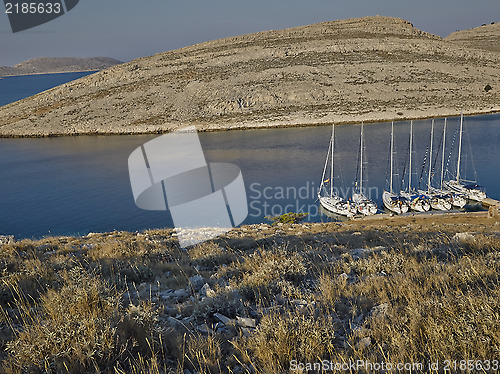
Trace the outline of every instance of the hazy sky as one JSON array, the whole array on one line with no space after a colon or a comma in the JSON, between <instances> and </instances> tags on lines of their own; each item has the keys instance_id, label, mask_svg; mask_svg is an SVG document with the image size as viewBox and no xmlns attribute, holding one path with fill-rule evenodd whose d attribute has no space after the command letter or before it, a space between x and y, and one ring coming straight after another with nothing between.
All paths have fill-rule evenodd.
<instances>
[{"instance_id":1,"label":"hazy sky","mask_svg":"<svg viewBox=\"0 0 500 374\"><path fill-rule=\"evenodd\" d=\"M74 57L106 56L125 61L209 40L259 31L285 28L341 19L377 15L401 17L413 23L415 27L444 37L454 31L478 26L482 24L500 21L500 0L412 0L249 0L186 0L182 1L156 0L143 1L133 0L80 0L79 4L69 13L48 23L29 30L13 34L3 7L0 16L0 65L12 65L33 57Z\"/></svg>"}]
</instances>

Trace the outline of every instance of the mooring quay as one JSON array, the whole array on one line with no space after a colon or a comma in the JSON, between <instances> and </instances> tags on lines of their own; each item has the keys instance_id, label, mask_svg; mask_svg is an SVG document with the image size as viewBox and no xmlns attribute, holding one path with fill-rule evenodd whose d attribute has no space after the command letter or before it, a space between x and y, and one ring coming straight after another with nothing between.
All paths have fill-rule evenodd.
<instances>
[{"instance_id":1,"label":"mooring quay","mask_svg":"<svg viewBox=\"0 0 500 374\"><path fill-rule=\"evenodd\" d=\"M489 198L485 198L487 199L483 199L482 202L483 207L488 208L492 206L500 207L500 201Z\"/></svg>"}]
</instances>

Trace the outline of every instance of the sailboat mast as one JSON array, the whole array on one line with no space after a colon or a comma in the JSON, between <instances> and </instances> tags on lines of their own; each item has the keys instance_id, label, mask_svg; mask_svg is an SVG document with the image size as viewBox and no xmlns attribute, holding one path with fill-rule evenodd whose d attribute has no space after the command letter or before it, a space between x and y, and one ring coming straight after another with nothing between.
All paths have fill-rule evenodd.
<instances>
[{"instance_id":1,"label":"sailboat mast","mask_svg":"<svg viewBox=\"0 0 500 374\"><path fill-rule=\"evenodd\" d=\"M461 111L460 125L459 142L458 158L457 165L457 174L456 179L458 183L460 179L460 171L462 144L463 124L463 111Z\"/></svg>"},{"instance_id":2,"label":"sailboat mast","mask_svg":"<svg viewBox=\"0 0 500 374\"><path fill-rule=\"evenodd\" d=\"M332 129L331 148L331 167L330 186L330 197L334 196L333 195L333 188L334 168L334 125L332 125Z\"/></svg>"},{"instance_id":3,"label":"sailboat mast","mask_svg":"<svg viewBox=\"0 0 500 374\"><path fill-rule=\"evenodd\" d=\"M361 129L360 148L360 190L360 194L363 194L363 144L364 146L363 139L363 121L361 124Z\"/></svg>"},{"instance_id":4,"label":"sailboat mast","mask_svg":"<svg viewBox=\"0 0 500 374\"><path fill-rule=\"evenodd\" d=\"M320 187L318 192L318 196L320 194L323 189L325 182L325 177L329 159L330 153L332 146L332 140L331 138L330 142L327 155L325 161L325 163L322 176Z\"/></svg>"},{"instance_id":5,"label":"sailboat mast","mask_svg":"<svg viewBox=\"0 0 500 374\"><path fill-rule=\"evenodd\" d=\"M444 172L445 158L445 154L446 134L447 121L446 117L444 121L443 134L443 142L442 146L443 146L442 157L441 174L440 187L442 190L443 186Z\"/></svg>"},{"instance_id":6,"label":"sailboat mast","mask_svg":"<svg viewBox=\"0 0 500 374\"><path fill-rule=\"evenodd\" d=\"M391 125L391 133L390 156L390 164L391 162L390 169L390 192L392 195L393 191L393 156L394 136L394 122L392 122Z\"/></svg>"},{"instance_id":7,"label":"sailboat mast","mask_svg":"<svg viewBox=\"0 0 500 374\"><path fill-rule=\"evenodd\" d=\"M434 125L434 118L431 123L431 137L430 141L429 160L429 164L428 183L428 192L430 192L431 185L431 181L432 163L432 159L433 145Z\"/></svg>"},{"instance_id":8,"label":"sailboat mast","mask_svg":"<svg viewBox=\"0 0 500 374\"><path fill-rule=\"evenodd\" d=\"M410 124L410 131L409 158L409 169L408 188L408 192L411 192L411 183L412 163L412 153L413 133L413 121L411 121Z\"/></svg>"}]
</instances>

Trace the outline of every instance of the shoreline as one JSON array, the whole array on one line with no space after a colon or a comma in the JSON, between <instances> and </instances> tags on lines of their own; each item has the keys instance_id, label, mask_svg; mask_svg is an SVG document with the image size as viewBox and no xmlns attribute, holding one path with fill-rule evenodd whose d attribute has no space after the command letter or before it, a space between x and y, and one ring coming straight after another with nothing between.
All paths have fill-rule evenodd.
<instances>
[{"instance_id":1,"label":"shoreline","mask_svg":"<svg viewBox=\"0 0 500 374\"><path fill-rule=\"evenodd\" d=\"M493 223L499 221L499 216L489 216L488 210L482 210L480 211L458 212L446 212L436 211L424 213L413 212L400 215L391 215L388 213L383 213L370 216L357 217L343 221L313 222L283 223L281 225L273 225L271 221L237 226L222 234L210 240L216 240L221 237L248 234L263 227L281 230L284 226L299 227L301 233L306 225L309 230L321 229L327 226L338 225L346 227L351 226L361 227L384 224L387 228L396 227L407 224L425 224L426 222L438 221L441 223L445 223L449 221L470 221L487 219L485 221ZM38 241L59 238L67 238L82 239L97 236L122 235L142 234L151 231L159 231L169 234L172 238L177 237L175 228L171 227L163 227L161 228L150 228L130 231L122 230L91 232L79 235L74 234L46 235L39 237L17 237L11 234L0 234L0 246L6 243L2 243L2 239L9 239L15 242L26 240ZM204 227L197 229L193 229L189 231L195 232L198 230L210 230L214 228Z\"/></svg>"},{"instance_id":2,"label":"shoreline","mask_svg":"<svg viewBox=\"0 0 500 374\"><path fill-rule=\"evenodd\" d=\"M82 70L70 71L50 72L29 73L22 74L8 75L0 75L0 79L6 78L21 77L27 76L46 75L58 74L77 73L94 72L98 72L102 70L103 69L92 69L90 70Z\"/></svg>"},{"instance_id":3,"label":"shoreline","mask_svg":"<svg viewBox=\"0 0 500 374\"><path fill-rule=\"evenodd\" d=\"M460 111L444 111L439 113L428 111L428 114L392 117L389 115L383 117L384 111L377 116L370 117L362 114L356 115L341 115L338 117L345 117L338 121L310 122L288 122L282 121L260 122L255 122L251 124L243 122L220 125L216 125L184 124L180 127L195 125L198 132L216 132L240 130L252 130L303 127L307 127L328 126L334 123L337 125L346 125L355 124L363 122L368 125L373 124L392 122L399 122L415 120L416 121L421 120L447 118L451 118L460 116ZM46 134L3 134L0 131L0 138L8 139L11 138L47 138L58 137L81 136L106 136L129 135L142 135L165 134L171 132L176 129L155 128L138 131L132 131L128 130L122 131L103 131L97 130L86 132L60 133ZM492 115L500 113L500 107L491 109L476 111L464 112L464 117L469 117L483 115Z\"/></svg>"}]
</instances>

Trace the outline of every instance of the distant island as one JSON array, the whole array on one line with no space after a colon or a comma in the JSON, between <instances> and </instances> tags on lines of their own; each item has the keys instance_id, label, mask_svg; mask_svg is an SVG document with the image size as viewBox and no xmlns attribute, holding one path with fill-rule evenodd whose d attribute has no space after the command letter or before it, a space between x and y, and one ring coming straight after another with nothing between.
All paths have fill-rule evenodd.
<instances>
[{"instance_id":1,"label":"distant island","mask_svg":"<svg viewBox=\"0 0 500 374\"><path fill-rule=\"evenodd\" d=\"M106 57L90 57L86 58L64 57L44 57L40 58L35 58L20 63L12 67L6 66L0 66L0 77L7 76L13 76L35 74L55 73L74 72L100 70L122 63L122 62L112 58Z\"/></svg>"},{"instance_id":2,"label":"distant island","mask_svg":"<svg viewBox=\"0 0 500 374\"><path fill-rule=\"evenodd\" d=\"M456 32L445 38L419 30L408 21L398 18L377 16L327 22L283 30L267 31L207 42L117 65L17 102L0 108L0 137L94 134L128 134L168 132L185 125L196 125L200 131L269 127L308 126L324 124L386 121L459 115L461 109L467 114L500 112L500 23L490 24L469 30Z\"/></svg>"}]
</instances>

